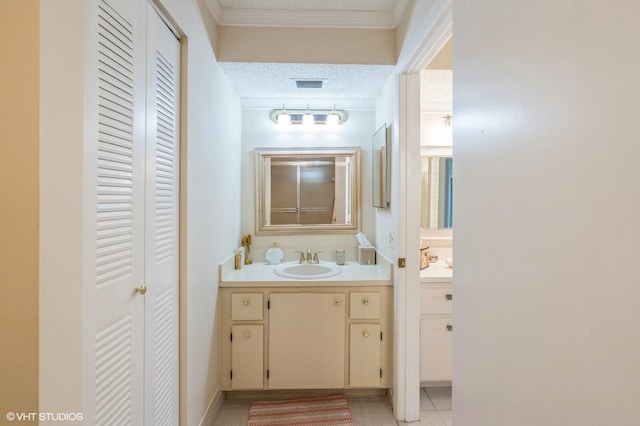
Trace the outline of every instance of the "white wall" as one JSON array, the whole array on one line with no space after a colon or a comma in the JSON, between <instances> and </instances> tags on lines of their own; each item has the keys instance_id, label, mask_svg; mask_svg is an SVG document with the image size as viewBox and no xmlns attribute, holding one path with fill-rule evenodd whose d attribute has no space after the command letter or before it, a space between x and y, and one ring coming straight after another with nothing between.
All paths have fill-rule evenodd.
<instances>
[{"instance_id":1,"label":"white wall","mask_svg":"<svg viewBox=\"0 0 640 426\"><path fill-rule=\"evenodd\" d=\"M456 426L545 425L637 425L640 394L640 273L638 268L640 200L640 144L638 71L640 59L637 53L639 3L616 1L604 4L594 0L541 3L490 0L484 2L454 1L455 31L454 68L455 221L454 248L456 267L454 278L455 305L453 419Z\"/></svg>"},{"instance_id":2,"label":"white wall","mask_svg":"<svg viewBox=\"0 0 640 426\"><path fill-rule=\"evenodd\" d=\"M361 147L361 188L362 200L361 229L372 242L375 236L374 215L372 204L371 169L371 156L372 136L376 129L374 119L375 115L373 108L369 110L345 108L349 115L348 120L335 131L329 131L325 129L304 130L299 126L293 126L288 130L280 131L269 118L269 109L244 109L242 119L242 232L251 235L254 243L252 247L252 258L258 261L264 261L264 252L271 247L274 241L284 250L288 260L295 260L293 251L309 248L326 251L318 257L322 260L335 260L335 249L342 248L347 249L347 260L355 260L357 243L354 234L309 235L293 236L255 236L255 170L254 153L255 148L274 147L343 147L352 146ZM232 253L233 245L227 248ZM237 240L236 247L241 242Z\"/></svg>"},{"instance_id":3,"label":"white wall","mask_svg":"<svg viewBox=\"0 0 640 426\"><path fill-rule=\"evenodd\" d=\"M395 242L390 242L390 232L396 238L397 231L396 227L399 189L399 172L398 167L399 145L399 112L398 108L399 90L398 74L393 72L387 80L376 101L376 112L375 127L378 128L384 124L391 127L391 171L390 194L391 198L389 208L375 208L375 226L376 232L375 245L384 256L391 260L396 258Z\"/></svg>"},{"instance_id":4,"label":"white wall","mask_svg":"<svg viewBox=\"0 0 640 426\"><path fill-rule=\"evenodd\" d=\"M186 49L186 118L185 129L186 144L183 150L185 173L181 195L185 200L181 214L184 222L181 230L183 239L181 272L182 276L181 299L182 321L181 338L187 344L182 347L181 361L185 361L181 373L181 422L191 425L199 423L219 389L219 345L216 309L217 303L217 265L231 254L231 250L240 237L240 137L241 127L239 97L216 61L209 37L213 24L207 10L196 0L162 0L163 4L187 38Z\"/></svg>"}]
</instances>

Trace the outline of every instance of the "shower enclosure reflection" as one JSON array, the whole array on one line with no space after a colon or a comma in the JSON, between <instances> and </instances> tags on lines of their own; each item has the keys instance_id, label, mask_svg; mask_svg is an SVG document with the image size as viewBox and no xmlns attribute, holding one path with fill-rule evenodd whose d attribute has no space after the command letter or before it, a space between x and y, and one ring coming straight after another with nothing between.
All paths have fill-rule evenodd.
<instances>
[{"instance_id":1,"label":"shower enclosure reflection","mask_svg":"<svg viewBox=\"0 0 640 426\"><path fill-rule=\"evenodd\" d=\"M256 233L261 234L275 233L282 234L325 232L352 232L358 229L358 204L359 148L329 149L256 149L256 203L258 207L256 214Z\"/></svg>"},{"instance_id":2,"label":"shower enclosure reflection","mask_svg":"<svg viewBox=\"0 0 640 426\"><path fill-rule=\"evenodd\" d=\"M452 157L443 157L421 156L421 228L432 229L441 229L452 228L453 224L453 166Z\"/></svg>"}]
</instances>

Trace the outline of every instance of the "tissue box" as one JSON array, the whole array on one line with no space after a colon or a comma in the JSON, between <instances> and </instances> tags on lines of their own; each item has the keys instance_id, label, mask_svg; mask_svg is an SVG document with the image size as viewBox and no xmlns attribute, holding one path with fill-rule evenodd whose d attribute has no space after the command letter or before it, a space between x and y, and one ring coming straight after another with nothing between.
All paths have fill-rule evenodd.
<instances>
[{"instance_id":1,"label":"tissue box","mask_svg":"<svg viewBox=\"0 0 640 426\"><path fill-rule=\"evenodd\" d=\"M366 265L372 265L376 264L376 256L375 247L371 246L358 246L358 263Z\"/></svg>"}]
</instances>

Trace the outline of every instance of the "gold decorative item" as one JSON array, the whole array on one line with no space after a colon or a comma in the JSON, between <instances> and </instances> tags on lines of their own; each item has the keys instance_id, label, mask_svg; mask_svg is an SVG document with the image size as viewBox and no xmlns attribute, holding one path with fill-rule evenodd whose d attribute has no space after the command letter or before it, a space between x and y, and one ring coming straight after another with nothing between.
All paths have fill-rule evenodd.
<instances>
[{"instance_id":1,"label":"gold decorative item","mask_svg":"<svg viewBox=\"0 0 640 426\"><path fill-rule=\"evenodd\" d=\"M424 246L420 248L420 269L424 269L429 267L430 259L430 257L429 246Z\"/></svg>"},{"instance_id":2,"label":"gold decorative item","mask_svg":"<svg viewBox=\"0 0 640 426\"><path fill-rule=\"evenodd\" d=\"M249 259L250 249L250 245L252 244L251 235L247 234L242 237L241 244L246 249L245 264L245 265L249 265L253 263L252 262L250 258Z\"/></svg>"}]
</instances>

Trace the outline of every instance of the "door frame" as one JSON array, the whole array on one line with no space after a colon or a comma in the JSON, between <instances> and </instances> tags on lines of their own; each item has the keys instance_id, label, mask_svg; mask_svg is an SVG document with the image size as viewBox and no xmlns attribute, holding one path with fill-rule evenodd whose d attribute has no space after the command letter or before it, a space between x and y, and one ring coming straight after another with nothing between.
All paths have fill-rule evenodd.
<instances>
[{"instance_id":1,"label":"door frame","mask_svg":"<svg viewBox=\"0 0 640 426\"><path fill-rule=\"evenodd\" d=\"M420 245L420 233L415 231L420 229L420 202L418 197L410 196L419 192L420 124L420 73L435 56L452 35L452 0L437 0L429 9L419 10L417 4L408 27L407 38L400 53L397 68L399 75L399 157L396 163L399 170L399 193L397 222L398 236L398 257L406 259L406 269L399 269L396 265L395 284L399 290L396 302L397 315L396 334L398 338L396 349L396 416L398 420L411 421L420 421L420 283L418 254Z\"/></svg>"}]
</instances>

